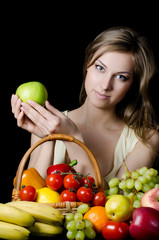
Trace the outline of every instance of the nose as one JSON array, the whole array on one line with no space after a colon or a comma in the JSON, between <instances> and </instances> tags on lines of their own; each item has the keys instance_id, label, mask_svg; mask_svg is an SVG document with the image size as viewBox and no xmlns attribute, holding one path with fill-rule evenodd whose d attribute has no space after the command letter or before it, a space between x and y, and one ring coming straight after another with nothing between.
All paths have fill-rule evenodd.
<instances>
[{"instance_id":1,"label":"nose","mask_svg":"<svg viewBox=\"0 0 159 240\"><path fill-rule=\"evenodd\" d=\"M101 82L101 87L105 90L109 91L112 90L113 86L113 81L111 76L107 75L108 76L104 76Z\"/></svg>"}]
</instances>

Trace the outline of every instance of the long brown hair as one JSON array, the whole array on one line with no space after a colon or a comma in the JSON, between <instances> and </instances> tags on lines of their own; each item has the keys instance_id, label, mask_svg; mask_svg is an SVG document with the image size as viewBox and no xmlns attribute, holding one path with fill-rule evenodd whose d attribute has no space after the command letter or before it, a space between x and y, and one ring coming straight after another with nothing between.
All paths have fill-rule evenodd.
<instances>
[{"instance_id":1,"label":"long brown hair","mask_svg":"<svg viewBox=\"0 0 159 240\"><path fill-rule=\"evenodd\" d=\"M116 51L125 53L127 52L132 53L134 60L135 65L134 70L134 75L133 84L124 98L121 102L117 104L116 109L116 113L117 117L130 127L133 128L138 138L144 142L147 142L147 132L151 129L158 130L159 126L159 123L154 111L149 93L149 84L151 80L155 74L157 69L153 52L148 41L148 39L141 35L136 31L128 27L114 27L104 31L97 36L86 48L85 60L83 68L83 76L84 80L81 88L80 95L80 103L83 104L86 98L85 85L85 79L88 68L102 55L106 52Z\"/></svg>"}]
</instances>

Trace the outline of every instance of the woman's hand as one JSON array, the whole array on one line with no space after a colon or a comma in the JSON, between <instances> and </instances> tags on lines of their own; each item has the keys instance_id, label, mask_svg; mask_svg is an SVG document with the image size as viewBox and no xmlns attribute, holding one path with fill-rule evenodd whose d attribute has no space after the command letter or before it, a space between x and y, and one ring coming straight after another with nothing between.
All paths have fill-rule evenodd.
<instances>
[{"instance_id":1,"label":"woman's hand","mask_svg":"<svg viewBox=\"0 0 159 240\"><path fill-rule=\"evenodd\" d=\"M27 103L23 102L19 99L17 95L12 95L11 101L12 111L14 115L17 120L17 125L22 128L38 136L39 137L43 137L50 134L55 133L61 133L68 134L74 136L78 133L78 129L71 119L70 119L51 105L48 101L46 101L45 108L35 102L31 100Z\"/></svg>"}]
</instances>

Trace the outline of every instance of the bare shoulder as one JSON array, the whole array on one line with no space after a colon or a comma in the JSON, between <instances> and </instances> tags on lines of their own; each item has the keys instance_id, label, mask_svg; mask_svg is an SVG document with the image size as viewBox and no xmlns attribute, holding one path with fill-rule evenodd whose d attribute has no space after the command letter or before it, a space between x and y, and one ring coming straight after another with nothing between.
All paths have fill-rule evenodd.
<instances>
[{"instance_id":1,"label":"bare shoulder","mask_svg":"<svg viewBox=\"0 0 159 240\"><path fill-rule=\"evenodd\" d=\"M157 150L159 150L159 132L157 131L150 131L149 133L149 137L148 142L151 146Z\"/></svg>"}]
</instances>

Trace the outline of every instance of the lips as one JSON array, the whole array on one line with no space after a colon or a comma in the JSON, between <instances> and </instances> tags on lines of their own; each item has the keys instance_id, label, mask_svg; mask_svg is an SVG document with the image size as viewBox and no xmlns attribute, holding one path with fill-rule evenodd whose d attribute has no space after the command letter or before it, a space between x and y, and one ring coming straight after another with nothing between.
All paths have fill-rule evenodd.
<instances>
[{"instance_id":1,"label":"lips","mask_svg":"<svg viewBox=\"0 0 159 240\"><path fill-rule=\"evenodd\" d=\"M105 100L110 98L111 97L105 94L101 94L100 92L96 91L95 92L95 93L98 99Z\"/></svg>"}]
</instances>

